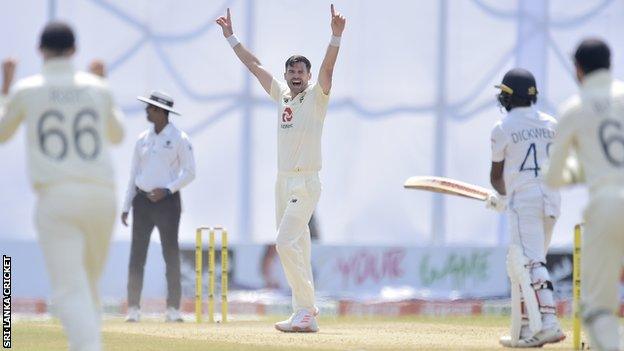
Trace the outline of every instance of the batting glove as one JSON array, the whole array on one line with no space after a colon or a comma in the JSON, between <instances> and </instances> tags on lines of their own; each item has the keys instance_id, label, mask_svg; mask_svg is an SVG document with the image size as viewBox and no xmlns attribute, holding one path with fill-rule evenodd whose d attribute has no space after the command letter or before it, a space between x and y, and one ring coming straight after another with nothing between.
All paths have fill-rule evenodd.
<instances>
[{"instance_id":1,"label":"batting glove","mask_svg":"<svg viewBox=\"0 0 624 351\"><path fill-rule=\"evenodd\" d=\"M506 196L498 194L499 193L493 192L495 193L490 194L486 200L486 207L487 209L491 209L498 212L502 212L506 210L507 199Z\"/></svg>"}]
</instances>

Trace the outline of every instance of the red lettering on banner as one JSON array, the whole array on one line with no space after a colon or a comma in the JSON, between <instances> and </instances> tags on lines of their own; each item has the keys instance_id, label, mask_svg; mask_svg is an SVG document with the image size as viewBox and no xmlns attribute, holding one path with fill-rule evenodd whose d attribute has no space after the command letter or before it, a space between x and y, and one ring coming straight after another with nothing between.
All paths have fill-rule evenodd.
<instances>
[{"instance_id":1,"label":"red lettering on banner","mask_svg":"<svg viewBox=\"0 0 624 351\"><path fill-rule=\"evenodd\" d=\"M337 267L342 277L343 286L347 286L351 284L362 285L370 280L376 284L385 279L394 279L402 277L404 273L401 267L405 254L405 249L396 248L387 250L380 254L366 250L361 250L346 258L347 259L337 258Z\"/></svg>"}]
</instances>

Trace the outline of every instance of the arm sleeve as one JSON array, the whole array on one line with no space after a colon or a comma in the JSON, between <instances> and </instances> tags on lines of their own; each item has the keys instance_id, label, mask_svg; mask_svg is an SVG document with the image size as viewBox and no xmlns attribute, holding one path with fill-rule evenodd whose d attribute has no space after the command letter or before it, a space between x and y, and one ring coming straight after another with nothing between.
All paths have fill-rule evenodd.
<instances>
[{"instance_id":1,"label":"arm sleeve","mask_svg":"<svg viewBox=\"0 0 624 351\"><path fill-rule=\"evenodd\" d=\"M322 88L318 82L316 82L314 87L313 89L316 95L317 100L317 104L325 105L325 107L328 103L330 95L330 93L326 94L324 92Z\"/></svg>"},{"instance_id":2,"label":"arm sleeve","mask_svg":"<svg viewBox=\"0 0 624 351\"><path fill-rule=\"evenodd\" d=\"M132 206L132 202L136 194L136 185L135 181L139 165L138 147L139 143L138 140L135 146L132 160L130 176L123 205L122 208L122 212L129 212Z\"/></svg>"},{"instance_id":3,"label":"arm sleeve","mask_svg":"<svg viewBox=\"0 0 624 351\"><path fill-rule=\"evenodd\" d=\"M550 149L550 158L548 168L545 177L545 183L549 186L555 188L563 186L568 184L572 181L569 176L565 176L565 171L569 156L573 150L575 139L575 134L572 115L566 115L564 114L557 125L555 138Z\"/></svg>"},{"instance_id":4,"label":"arm sleeve","mask_svg":"<svg viewBox=\"0 0 624 351\"><path fill-rule=\"evenodd\" d=\"M272 99L277 102L282 98L287 88L284 84L279 82L277 79L273 78L271 85L271 90L270 94Z\"/></svg>"},{"instance_id":5,"label":"arm sleeve","mask_svg":"<svg viewBox=\"0 0 624 351\"><path fill-rule=\"evenodd\" d=\"M180 171L177 178L166 186L173 193L177 192L182 188L190 183L195 177L195 164L192 145L188 137L184 135L178 147L178 155L180 162Z\"/></svg>"},{"instance_id":6,"label":"arm sleeve","mask_svg":"<svg viewBox=\"0 0 624 351\"><path fill-rule=\"evenodd\" d=\"M330 93L325 94L322 88L317 81L312 88L312 93L314 96L316 108L317 113L314 114L315 117L324 120L326 116L328 108Z\"/></svg>"},{"instance_id":7,"label":"arm sleeve","mask_svg":"<svg viewBox=\"0 0 624 351\"><path fill-rule=\"evenodd\" d=\"M114 144L119 144L123 140L124 134L123 128L121 122L122 117L123 119L123 114L119 108L115 105L114 99L110 91L107 92L108 104L107 110L106 133L107 139Z\"/></svg>"},{"instance_id":8,"label":"arm sleeve","mask_svg":"<svg viewBox=\"0 0 624 351\"><path fill-rule=\"evenodd\" d=\"M14 134L23 120L25 115L25 113L19 101L19 94L13 94L8 97L4 95L0 96L0 143L4 142L10 139Z\"/></svg>"},{"instance_id":9,"label":"arm sleeve","mask_svg":"<svg viewBox=\"0 0 624 351\"><path fill-rule=\"evenodd\" d=\"M502 128L501 123L497 123L493 129L491 133L492 162L502 162L505 158L505 152L507 145L507 138Z\"/></svg>"}]
</instances>

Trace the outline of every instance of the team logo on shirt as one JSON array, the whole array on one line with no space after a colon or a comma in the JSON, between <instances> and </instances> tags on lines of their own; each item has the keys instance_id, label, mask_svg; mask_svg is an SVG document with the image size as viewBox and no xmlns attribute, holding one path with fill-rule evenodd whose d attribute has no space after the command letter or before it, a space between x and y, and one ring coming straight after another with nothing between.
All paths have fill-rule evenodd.
<instances>
[{"instance_id":1,"label":"team logo on shirt","mask_svg":"<svg viewBox=\"0 0 624 351\"><path fill-rule=\"evenodd\" d=\"M168 149L171 149L172 147L170 139L169 141L168 139L165 143L164 147Z\"/></svg>"}]
</instances>

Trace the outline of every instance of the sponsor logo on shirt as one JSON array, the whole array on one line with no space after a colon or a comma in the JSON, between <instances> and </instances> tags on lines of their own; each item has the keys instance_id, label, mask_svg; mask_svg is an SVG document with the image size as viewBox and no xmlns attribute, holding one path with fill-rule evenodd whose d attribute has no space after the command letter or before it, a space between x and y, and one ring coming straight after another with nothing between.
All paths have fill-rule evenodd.
<instances>
[{"instance_id":1,"label":"sponsor logo on shirt","mask_svg":"<svg viewBox=\"0 0 624 351\"><path fill-rule=\"evenodd\" d=\"M289 122L291 121L293 117L293 113L291 108L287 106L284 110L282 116L282 122L285 123Z\"/></svg>"},{"instance_id":2,"label":"sponsor logo on shirt","mask_svg":"<svg viewBox=\"0 0 624 351\"><path fill-rule=\"evenodd\" d=\"M281 128L284 129L292 128L293 127L293 123L289 123L292 121L293 117L293 113L292 109L288 106L287 105L284 109L282 116L282 121Z\"/></svg>"}]
</instances>

